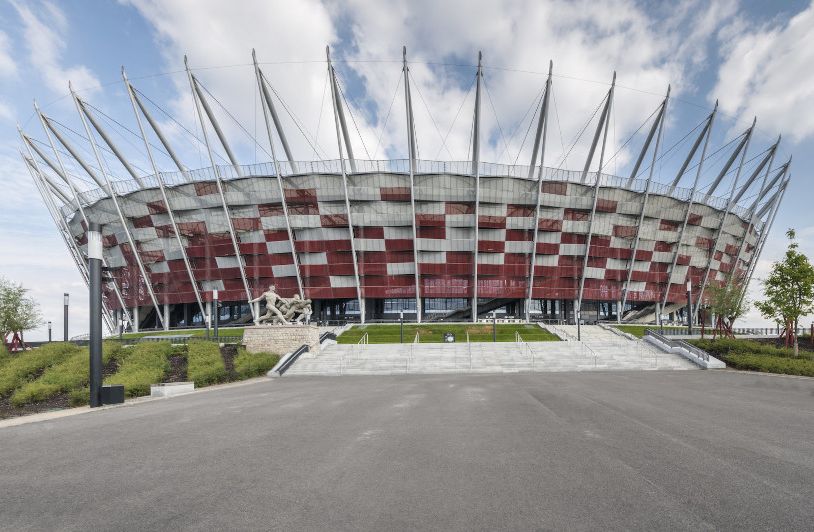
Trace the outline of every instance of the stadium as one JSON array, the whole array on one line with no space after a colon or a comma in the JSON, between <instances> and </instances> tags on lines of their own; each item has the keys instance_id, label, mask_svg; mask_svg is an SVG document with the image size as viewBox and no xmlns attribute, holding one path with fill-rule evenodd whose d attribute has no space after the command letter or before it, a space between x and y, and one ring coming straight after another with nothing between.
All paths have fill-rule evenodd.
<instances>
[{"instance_id":1,"label":"stadium","mask_svg":"<svg viewBox=\"0 0 814 532\"><path fill-rule=\"evenodd\" d=\"M736 280L748 284L789 180L789 162L775 163L779 141L747 160L755 124L724 146L722 165L705 169L718 104L686 136L688 145L675 178L659 183L654 177L670 100L669 90L644 127L631 170L623 176L605 173L606 145L615 91L615 75L587 133L587 158L573 169L546 165L553 75L549 72L531 129L531 157L525 165L495 164L481 160L482 64L475 67L470 160L430 161L417 156L409 66L405 57L402 68L407 159L368 160L354 155L346 106L330 56L326 61L339 159L304 161L294 158L279 117L280 102L255 59L254 70L272 157L264 163L242 164L234 154L212 108L211 96L188 67L186 74L210 165L193 170L184 165L140 91L123 76L123 81L152 171L145 174L134 169L91 105L71 91L93 157L80 150L53 118L36 109L45 141L21 130L23 158L81 275L86 279L87 221L103 223L106 321L113 331L124 321L132 330L202 326L218 301L220 324L250 323L260 309L247 303L272 286L285 298L298 294L313 301L313 320L368 322L380 320L473 321L493 314L523 320L652 322L659 314L682 319L689 296L694 314L708 302L708 286ZM67 158L96 185L83 190L66 169ZM108 175L102 156L116 158L127 175ZM153 154L158 148L174 162L175 169L159 168ZM228 154L228 164L222 164L212 155L215 148ZM702 190L700 176L711 175L711 182Z\"/></svg>"}]
</instances>

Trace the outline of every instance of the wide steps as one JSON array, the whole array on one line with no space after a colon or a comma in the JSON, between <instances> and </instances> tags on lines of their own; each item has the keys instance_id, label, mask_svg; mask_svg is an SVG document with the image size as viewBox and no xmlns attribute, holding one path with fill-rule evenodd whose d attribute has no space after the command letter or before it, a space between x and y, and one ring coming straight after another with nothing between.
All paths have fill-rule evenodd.
<instances>
[{"instance_id":1,"label":"wide steps","mask_svg":"<svg viewBox=\"0 0 814 532\"><path fill-rule=\"evenodd\" d=\"M674 370L697 369L694 364L676 355L664 353L641 341L632 341L596 326L582 326L582 341L547 342L424 344L337 344L325 346L318 352L301 356L285 375L386 375L409 374L477 373L561 372L572 371L623 370ZM566 326L558 326L570 335L572 331ZM576 326L572 333L576 338Z\"/></svg>"}]
</instances>

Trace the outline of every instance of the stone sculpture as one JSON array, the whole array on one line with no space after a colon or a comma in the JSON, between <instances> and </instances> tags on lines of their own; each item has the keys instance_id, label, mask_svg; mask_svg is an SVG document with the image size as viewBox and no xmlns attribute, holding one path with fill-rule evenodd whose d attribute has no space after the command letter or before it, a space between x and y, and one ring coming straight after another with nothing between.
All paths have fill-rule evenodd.
<instances>
[{"instance_id":1,"label":"stone sculpture","mask_svg":"<svg viewBox=\"0 0 814 532\"><path fill-rule=\"evenodd\" d=\"M311 304L311 300L302 298L300 294L296 294L291 298L283 298L276 291L276 287L272 284L268 290L255 299L250 301L250 304L264 300L266 301L266 313L258 317L255 322L258 325L262 323L269 323L273 325L280 324L287 325L293 323L309 323L312 312Z\"/></svg>"}]
</instances>

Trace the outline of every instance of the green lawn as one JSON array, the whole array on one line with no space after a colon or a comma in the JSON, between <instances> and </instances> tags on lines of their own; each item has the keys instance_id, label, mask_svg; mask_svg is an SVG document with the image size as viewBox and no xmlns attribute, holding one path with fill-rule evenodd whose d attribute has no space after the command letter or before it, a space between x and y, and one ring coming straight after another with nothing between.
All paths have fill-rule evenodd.
<instances>
[{"instance_id":1,"label":"green lawn","mask_svg":"<svg viewBox=\"0 0 814 532\"><path fill-rule=\"evenodd\" d=\"M190 335L194 337L206 337L206 329L178 329L180 330L162 331L152 331L133 333L127 333L122 335L122 339L131 339L142 338L146 336L185 336ZM244 327L223 327L218 330L219 337L231 336L231 337L244 335ZM112 336L108 338L112 340L118 336ZM213 334L210 328L210 335Z\"/></svg>"},{"instance_id":2,"label":"green lawn","mask_svg":"<svg viewBox=\"0 0 814 532\"><path fill-rule=\"evenodd\" d=\"M688 340L693 344L725 362L728 366L738 369L754 371L807 376L814 377L814 353L801 351L799 357L794 357L793 348L780 348L749 340L720 338L715 340Z\"/></svg>"},{"instance_id":3,"label":"green lawn","mask_svg":"<svg viewBox=\"0 0 814 532\"><path fill-rule=\"evenodd\" d=\"M656 325L611 325L614 327L623 332L628 333L641 339L644 336L646 329L651 329L658 330L660 326ZM668 330L676 330L681 329L686 330L686 327L676 326L664 326L663 329Z\"/></svg>"},{"instance_id":4,"label":"green lawn","mask_svg":"<svg viewBox=\"0 0 814 532\"><path fill-rule=\"evenodd\" d=\"M421 343L442 343L444 333L451 332L456 335L456 342L466 342L466 333L469 332L469 342L491 342L493 338L492 333L492 324L404 324L404 343L413 342L417 332ZM400 325L396 324L355 325L337 338L337 343L348 344L357 343L366 332L368 335L368 342L377 344L400 343ZM497 324L497 342L515 342L515 333L519 332L524 341L559 341L556 336L536 325L524 324Z\"/></svg>"}]
</instances>

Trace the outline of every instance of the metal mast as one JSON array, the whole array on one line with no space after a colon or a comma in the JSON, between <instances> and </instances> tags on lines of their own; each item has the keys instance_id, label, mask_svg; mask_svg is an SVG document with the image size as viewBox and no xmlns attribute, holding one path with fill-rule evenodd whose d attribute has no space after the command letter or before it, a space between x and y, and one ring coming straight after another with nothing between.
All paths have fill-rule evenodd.
<instances>
[{"instance_id":1,"label":"metal mast","mask_svg":"<svg viewBox=\"0 0 814 532\"><path fill-rule=\"evenodd\" d=\"M69 81L69 89L96 159L109 195L112 200L143 279L149 295L155 309L158 320L163 328L167 328L164 318L152 285L152 281L147 272L139 253L137 245L132 235L125 216L118 199L118 195L104 167L104 162L98 149L95 139L83 114L79 101ZM89 175L94 176L94 172L79 156L76 152L49 123L53 133ZM93 179L98 182L98 178Z\"/></svg>"},{"instance_id":2,"label":"metal mast","mask_svg":"<svg viewBox=\"0 0 814 532\"><path fill-rule=\"evenodd\" d=\"M174 235L175 235L192 288L202 316L207 316L197 283L193 274L191 266L185 246L180 234L172 207L170 203L164 182L156 163L139 114L133 90L129 83L124 67L121 71L123 81L129 97L142 139L143 139L146 151L157 182L159 186L163 201L166 207Z\"/></svg>"},{"instance_id":3,"label":"metal mast","mask_svg":"<svg viewBox=\"0 0 814 532\"><path fill-rule=\"evenodd\" d=\"M263 75L258 65L255 51L252 49L252 57L257 81L260 92L263 114L267 132L279 190L291 251L292 259L295 267L296 279L299 292L304 298L306 296L301 278L299 262L294 243L293 232L291 228L285 192L283 185L283 172L276 154L273 135L269 119L269 111L270 111L290 164L292 165L292 170L297 171L291 158L287 143L278 122L270 96L264 83Z\"/></svg>"},{"instance_id":4,"label":"metal mast","mask_svg":"<svg viewBox=\"0 0 814 532\"><path fill-rule=\"evenodd\" d=\"M743 150L735 177L733 181L729 195L730 199L722 216L716 234L702 281L696 304L693 308L693 316L697 316L698 308L702 302L703 295L707 284L713 260L721 237L723 233L724 226L731 210L735 205L733 200L739 179L744 165L745 159L756 123L756 117L753 122L746 135L746 141L743 145ZM708 198L711 191L707 196Z\"/></svg>"},{"instance_id":5,"label":"metal mast","mask_svg":"<svg viewBox=\"0 0 814 532\"><path fill-rule=\"evenodd\" d=\"M633 246L626 279L622 289L622 297L620 306L617 310L617 320L620 321L627 301L633 270L640 241L641 228L645 217L653 176L663 132L663 127L670 95L670 86L668 85L667 93L662 103L659 113L650 130L647 138L632 171L627 183L627 188L631 188L651 142L657 130L656 143L653 152L648 176L645 187L645 191Z\"/></svg>"},{"instance_id":6,"label":"metal mast","mask_svg":"<svg viewBox=\"0 0 814 532\"><path fill-rule=\"evenodd\" d=\"M422 301L420 293L420 281L419 262L418 243L416 223L415 194L416 154L416 146L415 129L409 79L409 69L406 57L406 45L403 48L403 71L405 91L405 98L406 118L408 134L408 143L410 163L410 170L409 174L410 182L410 195L412 219L413 250L414 258L415 299L416 309L416 319L417 323L421 323L422 319Z\"/></svg>"},{"instance_id":7,"label":"metal mast","mask_svg":"<svg viewBox=\"0 0 814 532\"><path fill-rule=\"evenodd\" d=\"M602 144L599 161L593 193L592 207L589 222L589 228L586 243L586 247L582 267L580 274L580 281L577 304L575 311L575 319L578 324L579 322L584 291L585 277L591 245L594 220L596 211L605 151L608 131L610 122L609 117L611 110L615 88L616 73L614 70L611 86L608 92L605 105L592 144L586 164L583 171L582 182L584 183L586 179L599 136L602 131L604 125L604 132L602 135Z\"/></svg>"},{"instance_id":8,"label":"metal mast","mask_svg":"<svg viewBox=\"0 0 814 532\"><path fill-rule=\"evenodd\" d=\"M332 97L334 104L334 109L335 117L338 121L338 127L341 128L342 137L344 138L344 144L347 154L348 162L352 173L356 173L356 165L351 142L343 108L341 104L341 94L339 88L335 70L332 65L330 58L330 54L329 47L326 47L326 52L328 59L328 75L330 80ZM343 159L342 151L342 147L340 142L340 159Z\"/></svg>"},{"instance_id":9,"label":"metal mast","mask_svg":"<svg viewBox=\"0 0 814 532\"><path fill-rule=\"evenodd\" d=\"M475 180L475 202L474 225L474 250L473 273L473 295L471 309L471 314L472 322L476 324L478 317L478 273L479 239L479 216L480 162L480 109L482 73L482 51L478 52L478 63L476 75L476 87L473 132L472 163L472 174Z\"/></svg>"},{"instance_id":10,"label":"metal mast","mask_svg":"<svg viewBox=\"0 0 814 532\"><path fill-rule=\"evenodd\" d=\"M679 233L670 267L667 273L666 285L661 305L662 310L665 306L669 295L672 274L677 263L680 248L689 219L700 177L706 157L709 142L715 117L717 113L718 104L717 99L713 110L707 119L706 123L694 144L678 173L671 186L670 193L672 193L695 154L703 138L704 143L697 167L697 169L685 212L684 218L681 229Z\"/></svg>"},{"instance_id":11,"label":"metal mast","mask_svg":"<svg viewBox=\"0 0 814 532\"><path fill-rule=\"evenodd\" d=\"M534 272L536 264L536 255L538 242L541 192L544 175L544 165L547 134L549 101L552 84L553 61L550 61L542 105L529 172L529 179L533 178L538 148L540 153L540 169L536 185L535 214L532 227L533 233L533 244L530 263L527 298L525 308L525 321L529 323L534 279Z\"/></svg>"},{"instance_id":12,"label":"metal mast","mask_svg":"<svg viewBox=\"0 0 814 532\"><path fill-rule=\"evenodd\" d=\"M220 129L202 95L189 68L187 57L184 55L184 63L194 102L208 154L216 180L216 184L220 197L236 259L248 301L254 298L248 284L243 260L237 240L232 220L224 192L224 184L209 141L201 107L202 103L212 123L238 175L243 176L241 169L227 145ZM253 319L257 319L253 305L249 304L249 308Z\"/></svg>"},{"instance_id":13,"label":"metal mast","mask_svg":"<svg viewBox=\"0 0 814 532\"><path fill-rule=\"evenodd\" d=\"M326 45L326 53L328 74L331 79L333 110L340 162L344 195L353 263L355 280L357 289L357 296L360 313L360 322L365 323L365 301L362 293L356 251L354 231L348 189L348 179L342 147L342 139L344 135L351 171L355 173L355 165L352 158L352 153L346 128L344 128L344 117L336 83L335 75L330 56L330 49Z\"/></svg>"},{"instance_id":14,"label":"metal mast","mask_svg":"<svg viewBox=\"0 0 814 532\"><path fill-rule=\"evenodd\" d=\"M32 148L46 163L53 171L65 181L71 191L72 196L83 220L85 228L89 227L89 221L83 207L77 190L65 170L64 165L51 136L49 127L35 100L34 108L47 139L57 161L58 166L43 153L30 138L23 134L22 130L18 130L22 137L39 175L43 175L31 151ZM133 325L133 323L119 288L114 281L111 284L121 307L124 316L127 322ZM107 267L106 261L103 260L103 266ZM83 258L83 266L86 271L86 266ZM68 232L70 236L70 230Z\"/></svg>"},{"instance_id":15,"label":"metal mast","mask_svg":"<svg viewBox=\"0 0 814 532\"><path fill-rule=\"evenodd\" d=\"M283 128L279 118L272 98L267 86L268 82L259 67L257 62L255 49L252 49L252 57L256 75L260 89L260 96L266 110L270 114L288 162L293 173L298 173L298 169L293 157ZM272 136L267 117L264 117L269 131L269 138L271 143ZM273 150L271 155L275 156Z\"/></svg>"}]
</instances>

